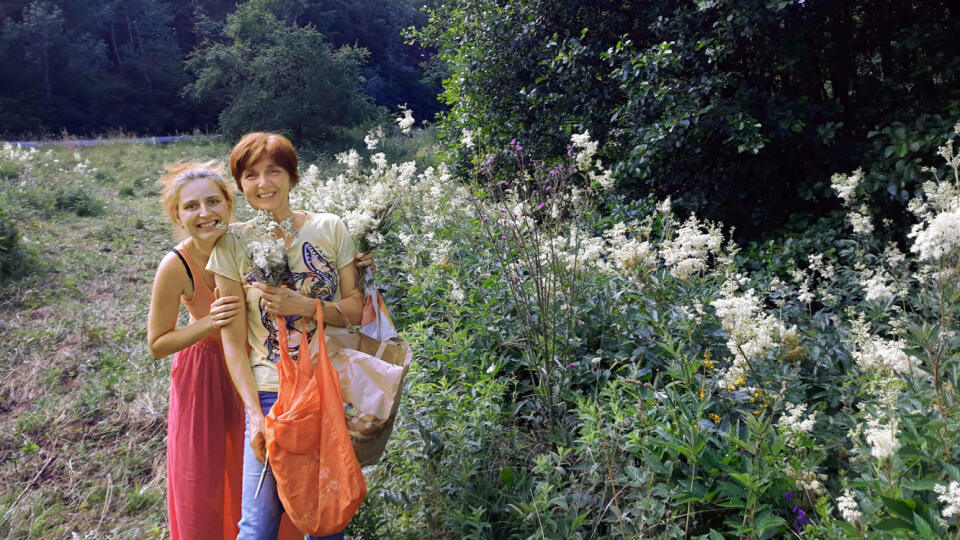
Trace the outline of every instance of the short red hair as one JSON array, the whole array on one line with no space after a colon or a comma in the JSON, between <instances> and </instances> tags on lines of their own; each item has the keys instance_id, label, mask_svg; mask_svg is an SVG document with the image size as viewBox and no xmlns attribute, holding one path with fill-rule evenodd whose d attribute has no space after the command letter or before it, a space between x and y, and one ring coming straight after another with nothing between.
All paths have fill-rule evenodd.
<instances>
[{"instance_id":1,"label":"short red hair","mask_svg":"<svg viewBox=\"0 0 960 540\"><path fill-rule=\"evenodd\" d=\"M299 181L297 153L291 142L284 136L277 134L261 132L254 132L246 135L236 144L231 153L230 160L230 170L239 191L243 192L241 180L243 173L247 167L267 157L286 170L290 177L290 188L296 186Z\"/></svg>"}]
</instances>

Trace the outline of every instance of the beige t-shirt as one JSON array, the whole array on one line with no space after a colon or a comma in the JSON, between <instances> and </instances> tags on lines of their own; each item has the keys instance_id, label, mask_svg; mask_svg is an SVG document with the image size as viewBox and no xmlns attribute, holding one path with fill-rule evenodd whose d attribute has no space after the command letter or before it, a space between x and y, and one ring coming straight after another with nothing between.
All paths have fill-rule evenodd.
<instances>
[{"instance_id":1,"label":"beige t-shirt","mask_svg":"<svg viewBox=\"0 0 960 540\"><path fill-rule=\"evenodd\" d=\"M278 334L275 317L263 310L264 303L260 291L250 285L257 280L250 248L253 232L249 221L232 226L216 245L209 259L206 269L243 284L247 310L248 342L251 347L250 360L258 391L277 392L279 383L276 364L279 360ZM338 301L341 297L339 286L339 270L353 262L356 247L342 220L333 214L307 212L306 221L286 251L296 290L307 296L326 301ZM291 356L296 361L302 342L300 316L286 316L286 325ZM311 320L307 325L307 343L311 342L316 330L316 322Z\"/></svg>"}]
</instances>

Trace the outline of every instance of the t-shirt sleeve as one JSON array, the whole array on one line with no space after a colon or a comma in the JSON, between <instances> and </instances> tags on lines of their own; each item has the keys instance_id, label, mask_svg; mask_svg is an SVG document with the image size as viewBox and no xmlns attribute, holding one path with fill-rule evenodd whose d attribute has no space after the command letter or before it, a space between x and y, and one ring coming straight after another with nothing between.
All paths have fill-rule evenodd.
<instances>
[{"instance_id":1,"label":"t-shirt sleeve","mask_svg":"<svg viewBox=\"0 0 960 540\"><path fill-rule=\"evenodd\" d=\"M214 247L207 264L206 269L212 272L223 276L238 282L243 283L239 261L239 256L240 244L237 238L228 231Z\"/></svg>"},{"instance_id":2,"label":"t-shirt sleeve","mask_svg":"<svg viewBox=\"0 0 960 540\"><path fill-rule=\"evenodd\" d=\"M338 270L343 268L353 262L357 249L352 237L341 218L337 217L335 225L334 238L336 243L337 257L337 266Z\"/></svg>"}]
</instances>

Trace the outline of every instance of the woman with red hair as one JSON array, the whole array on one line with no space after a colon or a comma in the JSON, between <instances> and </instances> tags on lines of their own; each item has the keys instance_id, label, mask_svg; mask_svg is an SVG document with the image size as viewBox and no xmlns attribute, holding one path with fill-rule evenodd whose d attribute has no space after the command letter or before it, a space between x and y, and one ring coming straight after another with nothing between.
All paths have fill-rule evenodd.
<instances>
[{"instance_id":1,"label":"woman with red hair","mask_svg":"<svg viewBox=\"0 0 960 540\"><path fill-rule=\"evenodd\" d=\"M319 299L328 334L360 322L364 296L356 284L357 273L353 267L356 247L342 220L333 214L307 212L290 209L289 193L298 184L297 154L289 140L279 134L251 133L241 138L230 155L230 169L238 187L253 208L270 216L277 226L271 229L283 255L279 258L285 287L270 286L263 282L266 275L276 275L275 270L263 267L270 258L256 252L258 230L253 221L239 224L216 245L206 267L216 274L216 284L225 295L245 297L246 317L234 319L223 328L224 352L231 377L245 406L248 426L244 451L242 505L239 539L272 539L284 510L277 494L276 483L269 468L263 473L265 454L264 418L276 400L279 387L277 364L279 358L278 319L287 327L289 352L295 360L308 346L316 330L315 313ZM306 336L301 334L301 320L307 320ZM259 495L254 497L262 474L263 479ZM370 265L373 260L365 259L359 265ZM341 539L342 533L324 538Z\"/></svg>"}]
</instances>

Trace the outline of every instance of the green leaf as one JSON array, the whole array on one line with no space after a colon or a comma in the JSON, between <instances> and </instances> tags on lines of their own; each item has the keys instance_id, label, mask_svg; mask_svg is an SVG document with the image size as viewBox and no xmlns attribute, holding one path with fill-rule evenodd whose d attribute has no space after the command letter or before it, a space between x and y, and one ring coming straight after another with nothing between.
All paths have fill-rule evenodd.
<instances>
[{"instance_id":1,"label":"green leaf","mask_svg":"<svg viewBox=\"0 0 960 540\"><path fill-rule=\"evenodd\" d=\"M916 502L909 499L896 499L891 497L881 496L888 510L897 515L909 521L913 520L914 511L916 507Z\"/></svg>"},{"instance_id":2,"label":"green leaf","mask_svg":"<svg viewBox=\"0 0 960 540\"><path fill-rule=\"evenodd\" d=\"M932 491L937 483L937 481L933 480L910 480L902 482L903 487L916 491Z\"/></svg>"},{"instance_id":3,"label":"green leaf","mask_svg":"<svg viewBox=\"0 0 960 540\"><path fill-rule=\"evenodd\" d=\"M918 514L914 514L913 523L917 531L923 539L931 539L935 538L933 529L929 523Z\"/></svg>"},{"instance_id":4,"label":"green leaf","mask_svg":"<svg viewBox=\"0 0 960 540\"><path fill-rule=\"evenodd\" d=\"M731 472L730 475L750 490L755 486L754 480L752 475L748 473L743 473Z\"/></svg>"},{"instance_id":5,"label":"green leaf","mask_svg":"<svg viewBox=\"0 0 960 540\"><path fill-rule=\"evenodd\" d=\"M755 520L755 531L758 536L762 538L765 537L767 532L774 532L778 529L784 528L787 524L787 523L782 517L772 515L769 511L758 516Z\"/></svg>"},{"instance_id":6,"label":"green leaf","mask_svg":"<svg viewBox=\"0 0 960 540\"><path fill-rule=\"evenodd\" d=\"M875 524L875 529L882 531L889 532L897 530L905 530L910 531L914 530L913 525L901 519L895 518L886 518Z\"/></svg>"}]
</instances>

